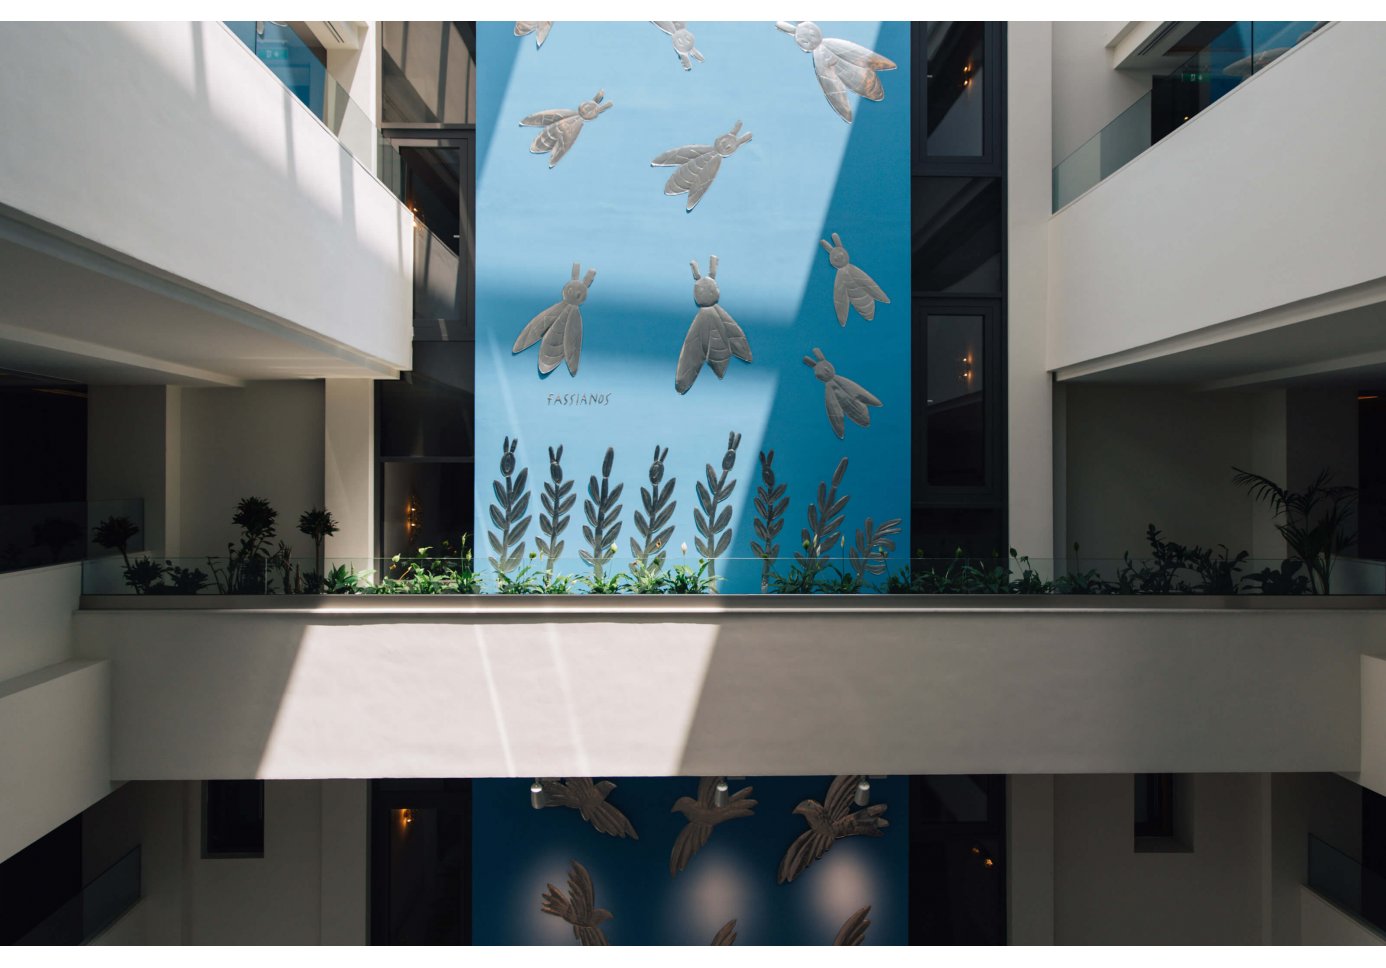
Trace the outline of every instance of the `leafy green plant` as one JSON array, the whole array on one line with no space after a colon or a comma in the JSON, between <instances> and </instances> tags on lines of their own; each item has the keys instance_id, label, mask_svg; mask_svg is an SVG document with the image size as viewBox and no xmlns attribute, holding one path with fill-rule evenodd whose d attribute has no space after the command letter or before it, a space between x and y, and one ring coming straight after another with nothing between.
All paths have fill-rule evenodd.
<instances>
[{"instance_id":1,"label":"leafy green plant","mask_svg":"<svg viewBox=\"0 0 1386 968\"><path fill-rule=\"evenodd\" d=\"M588 593L595 595L608 595L621 594L628 589L631 581L630 576L620 572L613 574L600 574L594 571L593 575L579 576L576 580L586 586Z\"/></svg>"},{"instance_id":2,"label":"leafy green plant","mask_svg":"<svg viewBox=\"0 0 1386 968\"><path fill-rule=\"evenodd\" d=\"M1246 576L1245 581L1260 593L1267 595L1294 595L1311 593L1309 575L1299 573L1304 563L1297 559L1285 559L1278 569L1265 568L1260 572Z\"/></svg>"},{"instance_id":3,"label":"leafy green plant","mask_svg":"<svg viewBox=\"0 0 1386 968\"><path fill-rule=\"evenodd\" d=\"M339 564L327 571L324 577L322 588L324 594L356 594L364 591L372 573L368 570L356 571L344 564Z\"/></svg>"},{"instance_id":4,"label":"leafy green plant","mask_svg":"<svg viewBox=\"0 0 1386 968\"><path fill-rule=\"evenodd\" d=\"M1249 556L1245 550L1232 555L1225 544L1206 549L1196 545L1191 547L1165 540L1159 529L1150 523L1146 535L1152 557L1137 564L1127 552L1116 577L1116 590L1123 594L1237 594L1240 584L1239 572Z\"/></svg>"},{"instance_id":5,"label":"leafy green plant","mask_svg":"<svg viewBox=\"0 0 1386 968\"><path fill-rule=\"evenodd\" d=\"M664 573L664 591L669 594L707 594L715 589L715 577L711 574L708 561L701 559L696 569L684 564L678 564Z\"/></svg>"},{"instance_id":6,"label":"leafy green plant","mask_svg":"<svg viewBox=\"0 0 1386 968\"><path fill-rule=\"evenodd\" d=\"M136 594L149 594L153 589L161 584L165 571L165 566L160 562L143 556L131 562L125 567L123 574L126 583L132 587Z\"/></svg>"},{"instance_id":7,"label":"leafy green plant","mask_svg":"<svg viewBox=\"0 0 1386 968\"><path fill-rule=\"evenodd\" d=\"M386 575L370 591L376 594L474 594L480 591L481 577L472 568L472 554L467 548L467 538L464 534L459 554L442 556L430 554L431 546L420 547L413 553L400 553L392 557Z\"/></svg>"},{"instance_id":8,"label":"leafy green plant","mask_svg":"<svg viewBox=\"0 0 1386 968\"><path fill-rule=\"evenodd\" d=\"M166 561L164 572L170 583L168 587L170 593L184 595L195 594L199 592L210 584L210 577L200 569L191 569Z\"/></svg>"},{"instance_id":9,"label":"leafy green plant","mask_svg":"<svg viewBox=\"0 0 1386 968\"><path fill-rule=\"evenodd\" d=\"M1254 501L1267 503L1277 521L1276 527L1295 558L1303 563L1307 571L1311 594L1329 594L1334 560L1356 540L1356 531L1349 531L1349 523L1355 514L1359 493L1356 487L1332 484L1333 473L1325 468L1303 491L1291 491L1260 475L1234 467L1233 483L1244 488Z\"/></svg>"},{"instance_id":10,"label":"leafy green plant","mask_svg":"<svg viewBox=\"0 0 1386 968\"><path fill-rule=\"evenodd\" d=\"M1075 568L1054 580L1054 590L1055 594L1108 594L1115 590L1111 584L1103 579L1100 572L1096 569L1083 570L1079 556L1080 546L1076 541L1073 545Z\"/></svg>"},{"instance_id":11,"label":"leafy green plant","mask_svg":"<svg viewBox=\"0 0 1386 968\"><path fill-rule=\"evenodd\" d=\"M276 537L277 512L266 499L251 496L240 500L231 522L242 530L239 546L229 542L226 569L219 568L211 558L207 561L219 591L228 594L263 594L273 591L269 570L276 563L275 554L269 550L269 542Z\"/></svg>"},{"instance_id":12,"label":"leafy green plant","mask_svg":"<svg viewBox=\"0 0 1386 968\"><path fill-rule=\"evenodd\" d=\"M1015 567L1020 569L1020 576L1010 582L1010 591L1015 594L1051 594L1055 591L1053 583L1043 580L1037 571L1032 566L1029 556L1020 556L1015 548L1009 548L1009 556Z\"/></svg>"}]
</instances>

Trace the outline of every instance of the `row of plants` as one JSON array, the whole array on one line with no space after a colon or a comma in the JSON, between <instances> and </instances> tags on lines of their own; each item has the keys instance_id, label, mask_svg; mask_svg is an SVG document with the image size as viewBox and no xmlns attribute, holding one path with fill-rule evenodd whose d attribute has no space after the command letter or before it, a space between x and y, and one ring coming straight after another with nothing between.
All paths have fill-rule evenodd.
<instances>
[{"instance_id":1,"label":"row of plants","mask_svg":"<svg viewBox=\"0 0 1386 968\"><path fill-rule=\"evenodd\" d=\"M276 530L278 512L262 497L241 499L231 520L241 531L239 542L229 542L225 559L207 558L207 571L146 556L131 558L126 548L139 529L126 518L109 518L94 529L93 542L122 554L124 581L138 594L195 594L211 587L223 594L687 594L706 594L720 590L715 559L728 549L717 533L729 534L731 484L725 480L739 442L733 434L720 476L709 464L706 489L699 481L699 552L714 552L692 564L669 564L665 545L671 533L672 481L661 487L664 452L656 447L649 488L641 491L646 514L635 513L640 540L632 539L632 558L626 571L616 571L620 484L610 487L611 451L590 483L587 536L593 548L580 554L590 573L570 574L559 571L563 518L577 499L559 470L553 473L552 493L545 493L538 550L526 553L514 537L528 500L523 469L516 476L510 440L492 518L501 534L491 536L496 556L485 574L475 566L468 539L394 556L380 574L343 565L324 567L324 540L339 530L329 511L315 507L299 516L298 531L314 540L314 566L305 572ZM1082 567L1074 544L1074 567L1049 579L1013 547L1007 556L975 557L958 548L948 560L917 560L891 574L886 569L901 520L865 521L850 549L842 529L849 497L840 491L848 464L844 458L809 506L798 552L779 569L780 537L789 500L773 472L774 451L761 454L761 484L756 494L753 551L761 564L761 593L794 594L832 593L1085 595L1238 594L1292 595L1329 593L1335 561L1356 538L1348 529L1358 495L1355 488L1335 485L1326 471L1302 492L1292 492L1263 477L1236 469L1235 483L1270 507L1291 555L1274 568L1248 571L1249 552L1171 542L1152 523L1146 531L1149 556L1136 560L1128 551L1113 571ZM549 453L555 469L563 456L560 448Z\"/></svg>"}]
</instances>

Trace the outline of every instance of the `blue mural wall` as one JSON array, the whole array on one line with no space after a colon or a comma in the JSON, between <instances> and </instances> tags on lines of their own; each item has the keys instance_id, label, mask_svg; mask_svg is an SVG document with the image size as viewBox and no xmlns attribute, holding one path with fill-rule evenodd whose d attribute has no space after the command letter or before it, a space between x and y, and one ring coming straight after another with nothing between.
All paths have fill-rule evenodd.
<instances>
[{"instance_id":1,"label":"blue mural wall","mask_svg":"<svg viewBox=\"0 0 1386 968\"><path fill-rule=\"evenodd\" d=\"M832 777L752 777L728 782L732 792L749 785L757 805L752 816L717 823L707 843L675 877L669 874L670 852L686 820L670 808L680 796L697 796L697 778L621 778L607 799L630 819L639 839L617 838L598 832L574 810L561 807L533 810L529 800L529 780L497 779L473 782L473 944L576 944L573 930L565 920L539 910L548 883L567 893L569 868L574 859L585 866L592 879L596 906L609 910L614 918L601 926L611 945L648 944L707 945L726 921L736 918L737 945L830 944L846 919L861 907L871 905L865 944L908 944L908 777L872 780L871 803L885 803L888 826L881 837L843 837L793 881L777 884L777 869L786 850L807 825L792 809L806 797L822 801Z\"/></svg>"},{"instance_id":2,"label":"blue mural wall","mask_svg":"<svg viewBox=\"0 0 1386 968\"><path fill-rule=\"evenodd\" d=\"M587 485L612 447L611 485L624 484L618 551L608 570L627 570L655 446L666 448L661 489L674 479L670 564L698 564L695 485L711 470L719 480L731 433L741 434L728 480L731 539L716 565L723 591L759 591L763 569L752 550L755 491L762 476L757 454L773 449L775 475L787 498L777 572L787 571L819 484L848 458L839 494L851 495L834 564L843 568L863 521L908 517L910 361L909 30L906 22L820 23L824 35L869 47L898 65L878 74L886 96L879 103L849 95L854 121L846 124L828 103L815 75L813 59L773 23L690 23L704 60L683 71L669 36L649 23L558 23L538 48L534 36L516 37L512 23L478 24L476 510L478 563L496 555L486 537L529 517L523 560L537 549L542 484L550 478L549 448L564 447L560 469L576 497L557 570L581 574ZM744 333L753 362L731 356L722 379L704 365L685 394L675 389L676 363L697 312L690 259L706 274L715 254L720 302ZM540 374L542 343L514 353L517 337L533 317L558 303L575 263L597 272L581 306L581 349L576 376L550 349L551 372ZM652 167L651 160L673 148L712 143L739 121L748 140L723 159L714 181L690 213L687 196L663 193L676 167ZM834 234L890 301L877 303L870 322L853 307L841 326L834 305L835 267L821 243ZM519 122L546 109L574 109L600 92L607 108L585 122L572 146L553 166L530 146L544 128ZM864 427L845 418L840 440L828 416L826 385L804 361L818 347L837 372L878 399ZM909 554L904 536L866 544L888 554L891 571ZM506 516L504 500L519 506L518 474L527 468L525 513ZM500 463L507 437L515 444L509 494Z\"/></svg>"}]
</instances>

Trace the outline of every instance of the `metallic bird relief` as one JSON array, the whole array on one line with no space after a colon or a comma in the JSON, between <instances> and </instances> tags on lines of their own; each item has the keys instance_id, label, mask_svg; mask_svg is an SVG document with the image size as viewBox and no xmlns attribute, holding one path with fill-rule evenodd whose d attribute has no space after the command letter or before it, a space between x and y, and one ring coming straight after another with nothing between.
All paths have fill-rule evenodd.
<instances>
[{"instance_id":1,"label":"metallic bird relief","mask_svg":"<svg viewBox=\"0 0 1386 968\"><path fill-rule=\"evenodd\" d=\"M575 937L582 946L606 946L610 944L599 926L602 922L613 919L613 915L607 910L594 907L595 895L592 879L586 868L573 860L569 874L567 895L550 883L542 898L541 911L562 918L572 926Z\"/></svg>"},{"instance_id":2,"label":"metallic bird relief","mask_svg":"<svg viewBox=\"0 0 1386 968\"><path fill-rule=\"evenodd\" d=\"M677 361L675 386L678 393L684 394L691 388L705 362L721 380L733 355L748 363L752 362L752 353L744 331L719 303L720 291L716 281L718 258L713 254L709 259L708 274L702 276L696 261L690 263L694 280L694 300L699 309L690 326Z\"/></svg>"},{"instance_id":3,"label":"metallic bird relief","mask_svg":"<svg viewBox=\"0 0 1386 968\"><path fill-rule=\"evenodd\" d=\"M659 29L672 37L673 46L677 56L684 70L691 70L691 59L696 60L700 63L704 61L703 55L696 49L694 35L688 30L685 22L677 21L650 21Z\"/></svg>"},{"instance_id":4,"label":"metallic bird relief","mask_svg":"<svg viewBox=\"0 0 1386 968\"><path fill-rule=\"evenodd\" d=\"M855 789L864 778L860 775L840 775L831 782L824 804L808 798L794 808L793 812L804 816L809 829L796 838L781 861L778 872L778 883L791 882L831 847L835 840L853 836L881 837L889 822L881 816L888 807L883 803L876 803L859 810L853 810Z\"/></svg>"},{"instance_id":5,"label":"metallic bird relief","mask_svg":"<svg viewBox=\"0 0 1386 968\"><path fill-rule=\"evenodd\" d=\"M859 946L865 943L866 932L872 922L867 918L871 909L869 905L856 911L846 920L833 941L833 946Z\"/></svg>"},{"instance_id":6,"label":"metallic bird relief","mask_svg":"<svg viewBox=\"0 0 1386 968\"><path fill-rule=\"evenodd\" d=\"M570 374L575 376L578 370L581 349L583 324L580 308L596 275L596 270L590 268L580 280L580 263L573 263L571 279L562 288L560 301L537 315L523 328L512 348L512 353L519 353L541 340L538 362L539 373L547 374L566 361Z\"/></svg>"},{"instance_id":7,"label":"metallic bird relief","mask_svg":"<svg viewBox=\"0 0 1386 968\"><path fill-rule=\"evenodd\" d=\"M695 853L707 843L714 826L727 820L752 816L758 801L749 798L753 787L747 786L728 796L722 806L717 804L717 784L723 779L719 777L702 777L699 782L697 800L686 796L678 798L670 812L681 812L689 820L676 839L670 858L670 872L671 878L685 868Z\"/></svg>"},{"instance_id":8,"label":"metallic bird relief","mask_svg":"<svg viewBox=\"0 0 1386 968\"><path fill-rule=\"evenodd\" d=\"M735 930L737 919L732 919L723 926L716 934L710 944L712 946L729 946L734 945L738 935Z\"/></svg>"},{"instance_id":9,"label":"metallic bird relief","mask_svg":"<svg viewBox=\"0 0 1386 968\"><path fill-rule=\"evenodd\" d=\"M856 309L863 319L870 321L874 318L875 302L890 303L890 299L870 276L856 265L851 264L849 255L837 233L831 233L832 245L825 240L820 240L820 244L829 255L831 265L837 270L834 286L834 305L840 325L845 326L850 307Z\"/></svg>"},{"instance_id":10,"label":"metallic bird relief","mask_svg":"<svg viewBox=\"0 0 1386 968\"><path fill-rule=\"evenodd\" d=\"M812 54L815 74L830 105L836 113L849 123L854 119L847 94L849 90L873 101L883 101L884 91L876 72L896 69L895 63L879 54L850 41L823 37L821 29L812 21L791 22L779 21L776 28L792 35L797 45L803 50Z\"/></svg>"},{"instance_id":11,"label":"metallic bird relief","mask_svg":"<svg viewBox=\"0 0 1386 968\"><path fill-rule=\"evenodd\" d=\"M664 193L668 196L688 195L686 210L690 212L711 186L723 158L731 155L742 145L753 139L751 133L738 137L742 124L739 119L729 132L716 138L712 145L690 145L666 151L652 160L651 165L657 167L679 166L666 182Z\"/></svg>"},{"instance_id":12,"label":"metallic bird relief","mask_svg":"<svg viewBox=\"0 0 1386 968\"><path fill-rule=\"evenodd\" d=\"M589 778L572 777L565 779L540 779L543 792L543 806L548 807L565 807L578 810L582 818L600 832L614 837L638 839L638 835L628 818L618 809L606 801L609 794L617 785L606 779L595 783Z\"/></svg>"},{"instance_id":13,"label":"metallic bird relief","mask_svg":"<svg viewBox=\"0 0 1386 968\"><path fill-rule=\"evenodd\" d=\"M845 436L844 415L860 426L865 427L870 426L870 414L867 407L882 407L882 401L855 382L837 375L834 367L824 356L821 350L815 346L813 353L816 359L805 356L802 361L813 369L814 375L825 384L825 403L828 419L836 436L842 440Z\"/></svg>"},{"instance_id":14,"label":"metallic bird relief","mask_svg":"<svg viewBox=\"0 0 1386 968\"><path fill-rule=\"evenodd\" d=\"M518 37L531 34L535 36L536 49L541 48L546 39L553 24L553 21L515 21L514 26L514 35Z\"/></svg>"},{"instance_id":15,"label":"metallic bird relief","mask_svg":"<svg viewBox=\"0 0 1386 968\"><path fill-rule=\"evenodd\" d=\"M613 102L604 102L604 91L599 90L593 99L581 103L577 109L550 109L531 114L520 121L521 126L543 126L543 131L535 137L530 149L531 153L549 152L549 168L553 168L574 144L585 123L594 119L600 114L613 106Z\"/></svg>"}]
</instances>

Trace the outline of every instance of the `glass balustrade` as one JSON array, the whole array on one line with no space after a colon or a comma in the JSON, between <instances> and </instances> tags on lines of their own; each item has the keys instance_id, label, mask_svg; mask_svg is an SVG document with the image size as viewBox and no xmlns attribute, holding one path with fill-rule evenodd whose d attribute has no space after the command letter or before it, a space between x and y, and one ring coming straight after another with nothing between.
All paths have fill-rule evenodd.
<instances>
[{"instance_id":1,"label":"glass balustrade","mask_svg":"<svg viewBox=\"0 0 1386 968\"><path fill-rule=\"evenodd\" d=\"M79 945L90 941L110 926L141 899L141 849L136 847L99 875L75 896L62 905L17 942L21 945Z\"/></svg>"},{"instance_id":2,"label":"glass balustrade","mask_svg":"<svg viewBox=\"0 0 1386 968\"><path fill-rule=\"evenodd\" d=\"M1152 78L1151 89L1052 169L1053 211L1057 211L1144 152L1155 143L1258 72L1265 69L1325 24L1313 21L1259 22L1242 21L1229 24L1174 70Z\"/></svg>"},{"instance_id":3,"label":"glass balustrade","mask_svg":"<svg viewBox=\"0 0 1386 968\"><path fill-rule=\"evenodd\" d=\"M1311 834L1308 840L1307 885L1317 893L1347 911L1386 931L1386 876L1365 867L1358 861Z\"/></svg>"}]
</instances>

